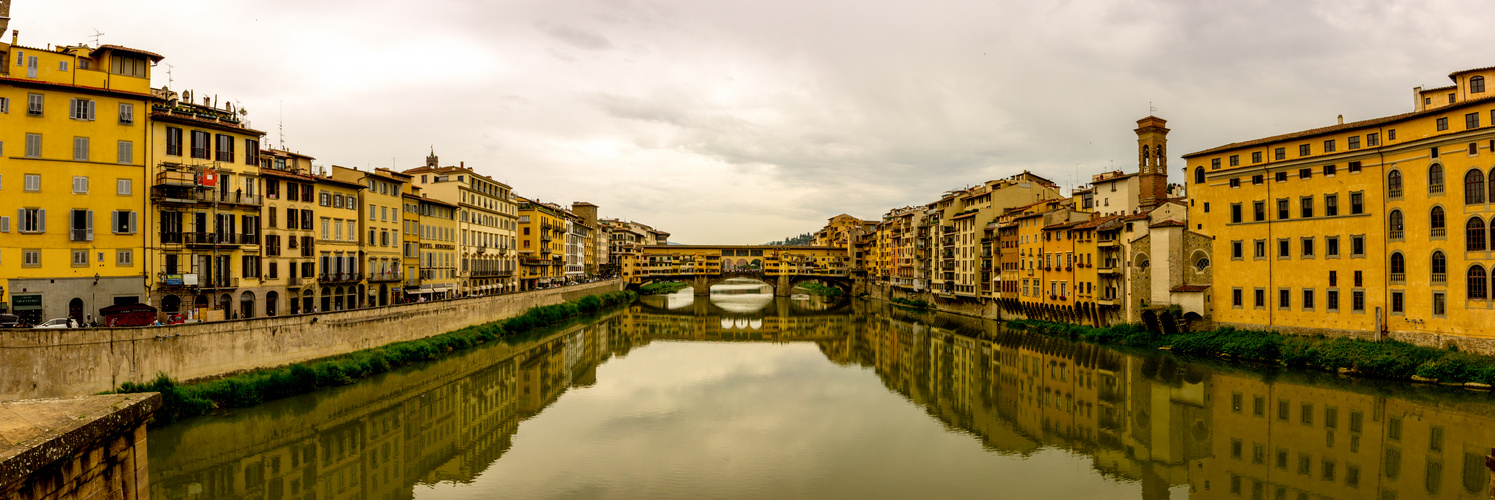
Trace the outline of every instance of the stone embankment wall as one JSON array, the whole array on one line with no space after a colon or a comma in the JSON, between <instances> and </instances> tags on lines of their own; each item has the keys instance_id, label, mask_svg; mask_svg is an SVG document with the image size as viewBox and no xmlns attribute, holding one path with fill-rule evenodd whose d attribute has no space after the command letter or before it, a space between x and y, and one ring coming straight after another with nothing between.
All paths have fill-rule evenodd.
<instances>
[{"instance_id":1,"label":"stone embankment wall","mask_svg":"<svg viewBox=\"0 0 1495 500\"><path fill-rule=\"evenodd\" d=\"M216 377L252 369L267 368L332 356L402 341L419 339L520 314L532 307L554 304L624 288L621 280L613 280L581 285L512 294L324 313L155 327L39 330L0 330L0 400L86 395L110 390L125 382L144 382L163 372L183 381Z\"/></svg>"},{"instance_id":2,"label":"stone embankment wall","mask_svg":"<svg viewBox=\"0 0 1495 500\"><path fill-rule=\"evenodd\" d=\"M936 311L989 319L1021 319L1008 314L1003 313L995 302L986 302L967 299L959 300L952 300L940 298L930 292L911 292L907 290L886 285L871 284L864 280L857 279L853 287L853 296L867 293L870 298L890 301L895 298L903 298L909 300L922 300L933 305Z\"/></svg>"},{"instance_id":3,"label":"stone embankment wall","mask_svg":"<svg viewBox=\"0 0 1495 500\"><path fill-rule=\"evenodd\" d=\"M91 498L133 500L149 498L149 484L145 422L163 400L157 393L138 393L51 400L12 401L0 403L0 499L86 499Z\"/></svg>"}]
</instances>

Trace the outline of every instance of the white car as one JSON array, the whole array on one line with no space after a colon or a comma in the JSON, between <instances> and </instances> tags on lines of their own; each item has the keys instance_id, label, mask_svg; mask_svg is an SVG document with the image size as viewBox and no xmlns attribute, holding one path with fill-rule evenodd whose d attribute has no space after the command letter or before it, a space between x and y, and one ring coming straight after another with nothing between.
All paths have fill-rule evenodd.
<instances>
[{"instance_id":1,"label":"white car","mask_svg":"<svg viewBox=\"0 0 1495 500\"><path fill-rule=\"evenodd\" d=\"M34 328L43 329L56 329L77 328L77 322L69 318L55 318L38 325Z\"/></svg>"}]
</instances>

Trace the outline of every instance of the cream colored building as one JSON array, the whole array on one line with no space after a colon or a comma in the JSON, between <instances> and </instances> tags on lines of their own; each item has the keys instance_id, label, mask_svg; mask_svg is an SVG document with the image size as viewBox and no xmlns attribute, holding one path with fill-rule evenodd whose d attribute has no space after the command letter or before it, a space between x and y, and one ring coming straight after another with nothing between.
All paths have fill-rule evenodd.
<instances>
[{"instance_id":1,"label":"cream colored building","mask_svg":"<svg viewBox=\"0 0 1495 500\"><path fill-rule=\"evenodd\" d=\"M463 165L441 167L435 153L427 157L425 166L404 171L416 185L422 188L423 196L459 205L458 230L460 294L487 294L517 291L517 252L518 208L510 186L467 168Z\"/></svg>"}]
</instances>

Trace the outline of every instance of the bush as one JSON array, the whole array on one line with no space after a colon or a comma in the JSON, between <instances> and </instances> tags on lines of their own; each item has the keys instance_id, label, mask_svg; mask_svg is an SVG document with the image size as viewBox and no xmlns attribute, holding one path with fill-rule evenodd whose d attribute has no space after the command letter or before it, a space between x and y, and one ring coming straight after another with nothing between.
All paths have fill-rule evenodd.
<instances>
[{"instance_id":1,"label":"bush","mask_svg":"<svg viewBox=\"0 0 1495 500\"><path fill-rule=\"evenodd\" d=\"M309 393L321 387L353 384L358 379L385 372L405 365L433 360L448 352L466 349L490 341L526 333L535 328L553 325L587 314L632 303L638 297L633 291L617 291L587 296L572 302L532 308L513 318L465 328L424 339L400 342L314 361L236 375L183 387L163 372L148 383L122 383L115 393L160 392L163 396L163 405L153 416L152 425L164 425L186 418L207 414L216 408L242 408L289 396Z\"/></svg>"}]
</instances>

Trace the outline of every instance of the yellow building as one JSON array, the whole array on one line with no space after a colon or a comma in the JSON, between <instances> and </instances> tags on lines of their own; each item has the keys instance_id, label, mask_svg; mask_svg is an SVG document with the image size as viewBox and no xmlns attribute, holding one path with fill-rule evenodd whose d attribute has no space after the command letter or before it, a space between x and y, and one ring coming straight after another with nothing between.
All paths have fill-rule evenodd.
<instances>
[{"instance_id":1,"label":"yellow building","mask_svg":"<svg viewBox=\"0 0 1495 500\"><path fill-rule=\"evenodd\" d=\"M402 252L403 192L410 179L409 175L382 168L369 171L333 166L330 174L334 179L363 185L365 189L358 190L359 234L361 245L359 258L367 284L365 304L369 306L386 306L403 300L404 277Z\"/></svg>"},{"instance_id":2,"label":"yellow building","mask_svg":"<svg viewBox=\"0 0 1495 500\"><path fill-rule=\"evenodd\" d=\"M143 261L146 226L140 226L146 206L146 177L149 107L158 101L149 88L151 64L163 58L156 54L119 46L60 46L51 50L19 45L14 38L0 47L0 176L0 286L0 303L32 324L66 315L81 321L99 317L99 308L147 301L146 276L155 277Z\"/></svg>"},{"instance_id":3,"label":"yellow building","mask_svg":"<svg viewBox=\"0 0 1495 500\"><path fill-rule=\"evenodd\" d=\"M1190 196L1189 216L1198 231L1216 239L1211 257L1218 298L1214 303L1214 321L1227 325L1304 332L1326 332L1414 338L1448 335L1489 338L1495 318L1495 301L1491 301L1490 276L1495 260L1489 227L1495 208L1490 199L1491 155L1495 153L1495 101L1486 86L1495 69L1485 68L1449 74L1454 86L1414 91L1414 108L1408 113L1311 129L1226 145L1186 155Z\"/></svg>"},{"instance_id":4,"label":"yellow building","mask_svg":"<svg viewBox=\"0 0 1495 500\"><path fill-rule=\"evenodd\" d=\"M519 225L518 248L521 267L520 284L522 290L532 290L539 287L557 285L564 282L566 241L568 236L566 215L559 207L531 200L519 198Z\"/></svg>"},{"instance_id":5,"label":"yellow building","mask_svg":"<svg viewBox=\"0 0 1495 500\"><path fill-rule=\"evenodd\" d=\"M207 97L196 103L192 93L158 89L155 94L164 101L154 106L149 114L152 133L150 147L151 204L145 219L147 239L146 262L152 299L163 315L185 314L188 319L216 320L260 317L277 311L265 300L269 293L282 294L285 288L267 285L262 279L264 250L260 233L263 206L259 143L264 133L245 126L231 104L220 104Z\"/></svg>"},{"instance_id":6,"label":"yellow building","mask_svg":"<svg viewBox=\"0 0 1495 500\"><path fill-rule=\"evenodd\" d=\"M600 223L598 216L598 205L586 202L574 202L571 210L580 218L581 222L587 229L584 243L584 275L590 278L598 276L603 262L606 258L606 245L598 243L607 241L602 236L604 230Z\"/></svg>"},{"instance_id":7,"label":"yellow building","mask_svg":"<svg viewBox=\"0 0 1495 500\"><path fill-rule=\"evenodd\" d=\"M417 300L420 293L422 283L420 245L422 234L420 226L420 211L421 189L413 184L406 184L402 196L401 259L401 266L404 276L403 284L405 295L402 299Z\"/></svg>"},{"instance_id":8,"label":"yellow building","mask_svg":"<svg viewBox=\"0 0 1495 500\"><path fill-rule=\"evenodd\" d=\"M419 296L428 299L455 298L460 284L458 262L458 226L457 219L459 205L431 198L420 198L418 202L419 220L416 228L419 235L419 245L418 254L420 278Z\"/></svg>"},{"instance_id":9,"label":"yellow building","mask_svg":"<svg viewBox=\"0 0 1495 500\"><path fill-rule=\"evenodd\" d=\"M264 296L265 315L270 316L281 314L300 314L311 310L302 301L303 292L315 295L317 281L315 243L317 236L315 226L317 201L316 190L317 179L312 173L312 157L293 152L263 148L260 152L260 177L263 189L263 203L261 217L263 237L262 275L263 285L269 289Z\"/></svg>"},{"instance_id":10,"label":"yellow building","mask_svg":"<svg viewBox=\"0 0 1495 500\"><path fill-rule=\"evenodd\" d=\"M439 166L439 158L433 153L427 157L425 166L404 171L423 192L423 196L457 204L461 207L458 213L461 286L459 291L463 294L486 294L518 291L516 251L518 223L517 203L510 186L466 168L464 163L457 166Z\"/></svg>"},{"instance_id":11,"label":"yellow building","mask_svg":"<svg viewBox=\"0 0 1495 500\"><path fill-rule=\"evenodd\" d=\"M317 204L314 210L316 229L315 254L317 258L317 283L314 288L309 287L302 292L302 311L321 312L342 310L362 307L367 296L365 292L366 282L361 267L360 218L360 191L366 188L365 184L336 178L330 175L316 175Z\"/></svg>"}]
</instances>

